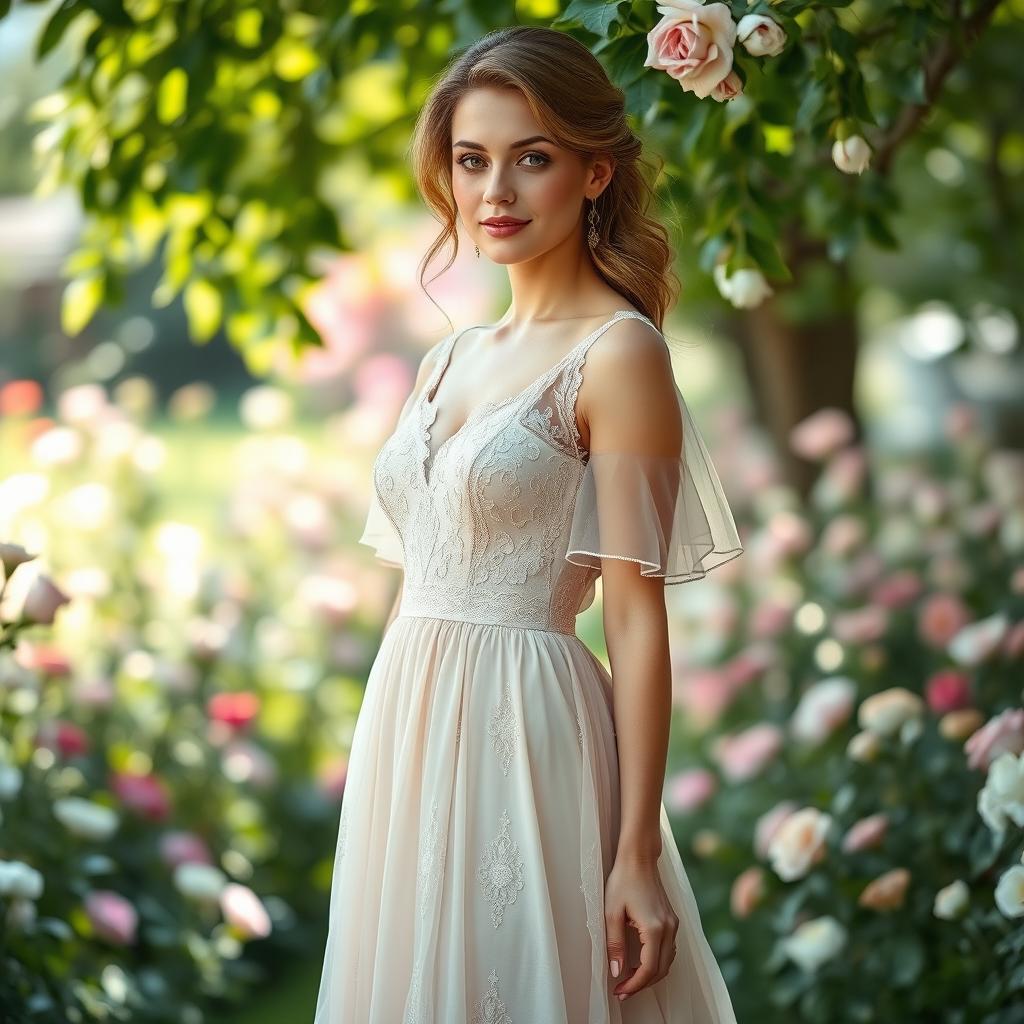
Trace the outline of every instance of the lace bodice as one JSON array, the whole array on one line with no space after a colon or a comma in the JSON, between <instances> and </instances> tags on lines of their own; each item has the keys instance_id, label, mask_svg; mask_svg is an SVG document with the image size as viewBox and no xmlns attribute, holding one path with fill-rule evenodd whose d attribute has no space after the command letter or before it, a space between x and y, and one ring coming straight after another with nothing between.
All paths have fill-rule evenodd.
<instances>
[{"instance_id":1,"label":"lace bodice","mask_svg":"<svg viewBox=\"0 0 1024 1024\"><path fill-rule=\"evenodd\" d=\"M610 326L628 316L657 327L646 317L632 310L620 310L519 393L475 407L461 428L431 451L431 429L438 407L431 400L461 332L453 333L442 342L425 386L406 407L393 434L384 443L373 464L373 494L361 542L374 546L380 561L404 568L405 580L398 614L435 616L473 622L512 625L575 634L575 616L592 601L602 558L623 558L637 563L641 572L675 582L694 579L742 550L726 500L702 441L677 390L684 426L684 449L674 458L639 452L603 452L591 456L582 446L575 407L588 351Z\"/></svg>"}]
</instances>

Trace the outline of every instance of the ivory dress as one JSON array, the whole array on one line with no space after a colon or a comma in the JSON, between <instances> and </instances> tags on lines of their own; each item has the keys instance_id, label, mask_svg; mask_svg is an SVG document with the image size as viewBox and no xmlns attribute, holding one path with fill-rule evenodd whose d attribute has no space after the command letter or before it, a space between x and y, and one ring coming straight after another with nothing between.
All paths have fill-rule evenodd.
<instances>
[{"instance_id":1,"label":"ivory dress","mask_svg":"<svg viewBox=\"0 0 1024 1024\"><path fill-rule=\"evenodd\" d=\"M661 879L678 917L677 952L668 976L620 1003L607 962L602 898L617 844L619 792L610 674L575 633L576 614L591 603L602 557L635 560L641 573L679 584L742 552L733 517L701 437L676 387L683 415L684 445L678 458L624 452L589 455L582 448L574 411L587 351L619 318L644 316L622 309L520 393L476 407L462 428L432 451L430 428L436 415L435 392L460 331L439 342L433 371L419 396L411 398L373 465L374 492L361 541L374 547L380 561L404 568L403 598L372 665L352 739L330 897L329 930L314 1024L734 1024L727 988L702 930L696 903L662 806Z\"/></svg>"}]
</instances>

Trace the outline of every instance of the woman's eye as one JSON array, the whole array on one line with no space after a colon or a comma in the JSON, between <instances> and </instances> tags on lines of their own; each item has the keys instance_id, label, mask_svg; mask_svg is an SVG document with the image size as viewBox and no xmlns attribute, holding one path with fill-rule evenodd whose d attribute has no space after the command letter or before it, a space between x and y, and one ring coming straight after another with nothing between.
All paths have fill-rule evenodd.
<instances>
[{"instance_id":1,"label":"woman's eye","mask_svg":"<svg viewBox=\"0 0 1024 1024\"><path fill-rule=\"evenodd\" d=\"M529 165L532 166L540 166L548 162L548 159L545 155L538 152L524 154L524 159L531 157L536 157L539 159L540 163Z\"/></svg>"},{"instance_id":2,"label":"woman's eye","mask_svg":"<svg viewBox=\"0 0 1024 1024\"><path fill-rule=\"evenodd\" d=\"M468 166L467 161L472 160L478 160L480 159L477 155L473 154L467 154L461 158L457 161L460 165L464 166Z\"/></svg>"},{"instance_id":3,"label":"woman's eye","mask_svg":"<svg viewBox=\"0 0 1024 1024\"><path fill-rule=\"evenodd\" d=\"M537 158L538 162L526 164L526 166L539 167L549 162L549 158L544 154L537 152L531 152L524 155L521 159L524 161L532 157ZM478 169L477 165L470 164L469 161L482 161L478 155L470 153L465 155L457 160L457 163L469 169Z\"/></svg>"}]
</instances>

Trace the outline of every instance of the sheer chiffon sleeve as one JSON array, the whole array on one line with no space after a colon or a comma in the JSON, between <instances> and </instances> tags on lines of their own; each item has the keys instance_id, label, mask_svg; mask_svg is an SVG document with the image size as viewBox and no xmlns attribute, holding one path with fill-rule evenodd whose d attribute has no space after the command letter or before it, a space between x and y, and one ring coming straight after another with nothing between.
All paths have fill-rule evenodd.
<instances>
[{"instance_id":1,"label":"sheer chiffon sleeve","mask_svg":"<svg viewBox=\"0 0 1024 1024\"><path fill-rule=\"evenodd\" d=\"M371 498L367 516L362 534L357 542L373 547L378 560L387 565L395 567L403 567L403 545L393 525L384 513L374 488Z\"/></svg>"},{"instance_id":2,"label":"sheer chiffon sleeve","mask_svg":"<svg viewBox=\"0 0 1024 1024\"><path fill-rule=\"evenodd\" d=\"M566 557L570 562L599 569L603 557L637 562L642 576L664 577L666 585L701 579L707 571L739 555L743 551L730 507L705 444L677 387L673 384L682 422L682 451L677 455L655 454L637 449L593 452L588 459L574 508Z\"/></svg>"}]
</instances>

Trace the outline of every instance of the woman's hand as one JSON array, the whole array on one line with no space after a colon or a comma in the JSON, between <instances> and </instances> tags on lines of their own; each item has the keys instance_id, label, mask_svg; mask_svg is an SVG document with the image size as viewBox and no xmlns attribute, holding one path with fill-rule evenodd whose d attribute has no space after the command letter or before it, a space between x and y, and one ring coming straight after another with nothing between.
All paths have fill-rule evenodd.
<instances>
[{"instance_id":1,"label":"woman's hand","mask_svg":"<svg viewBox=\"0 0 1024 1024\"><path fill-rule=\"evenodd\" d=\"M620 1001L666 976L676 952L675 940L679 922L662 884L656 860L618 856L607 879L605 890L605 911L608 959L612 976L620 979L614 990ZM638 966L627 964L627 927L635 928L640 946Z\"/></svg>"}]
</instances>

